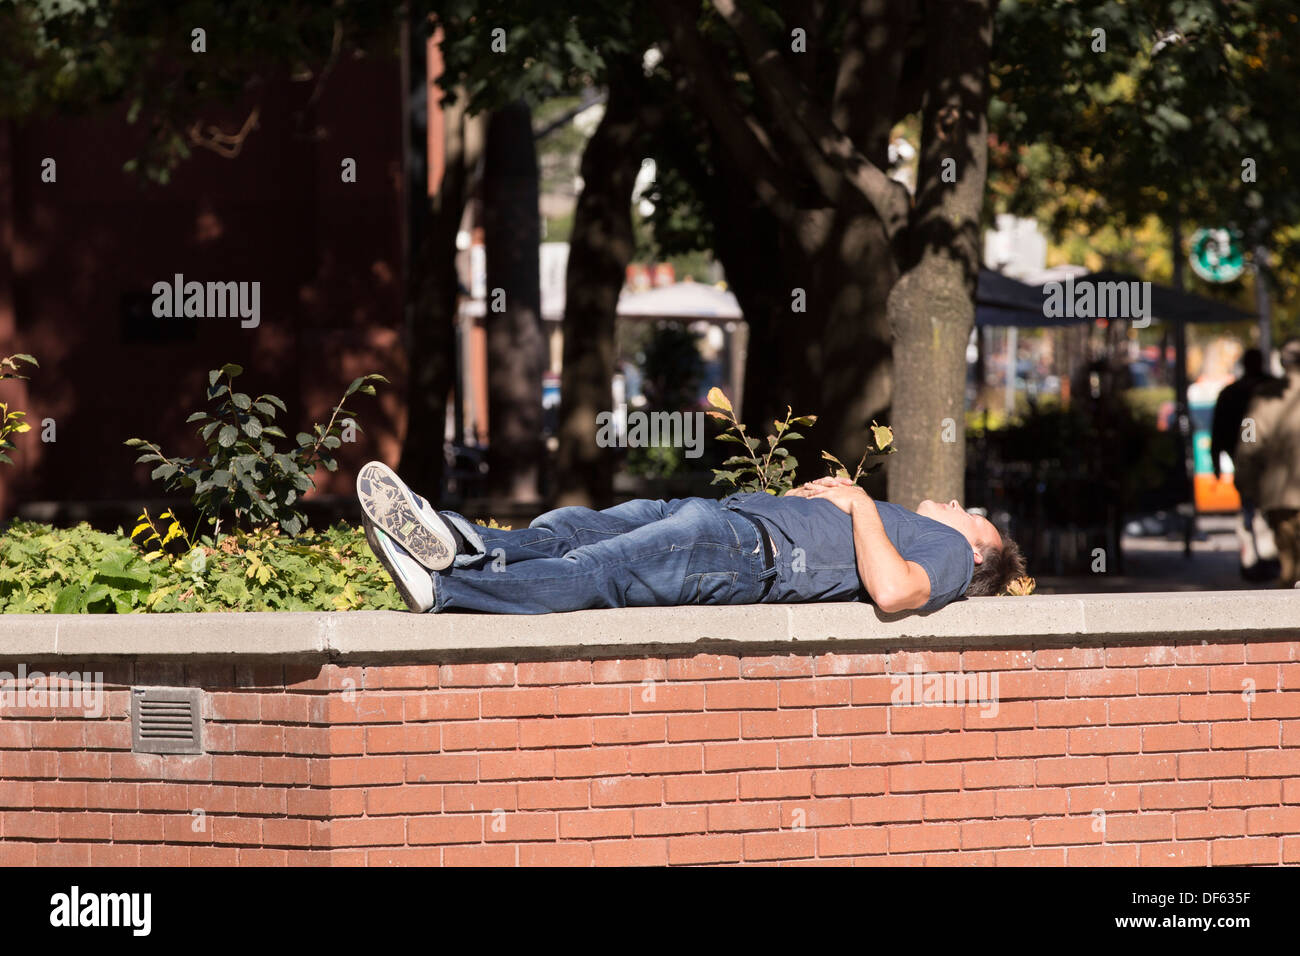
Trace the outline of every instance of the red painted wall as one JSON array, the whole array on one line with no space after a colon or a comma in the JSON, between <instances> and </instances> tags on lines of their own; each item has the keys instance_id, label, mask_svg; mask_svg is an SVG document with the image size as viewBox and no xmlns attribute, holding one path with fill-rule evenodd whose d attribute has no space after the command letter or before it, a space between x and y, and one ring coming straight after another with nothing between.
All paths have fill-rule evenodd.
<instances>
[{"instance_id":1,"label":"red painted wall","mask_svg":"<svg viewBox=\"0 0 1300 956\"><path fill-rule=\"evenodd\" d=\"M6 710L0 723L0 864L689 864L693 863L1195 865L1300 863L1300 640L1273 643L857 654L808 652L774 657L710 655L604 660L392 666L79 664L113 684L106 716L90 721L77 712ZM127 688L131 685L195 685L205 688L205 755L167 757L131 754ZM905 707L890 703L898 681L918 664L926 671L998 674L998 714L983 717L980 706Z\"/></svg>"}]
</instances>

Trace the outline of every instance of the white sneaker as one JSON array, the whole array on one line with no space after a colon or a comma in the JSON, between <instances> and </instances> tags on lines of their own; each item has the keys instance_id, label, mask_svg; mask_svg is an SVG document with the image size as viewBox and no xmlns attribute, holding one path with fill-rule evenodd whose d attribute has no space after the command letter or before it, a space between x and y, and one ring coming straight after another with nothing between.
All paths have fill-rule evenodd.
<instances>
[{"instance_id":1,"label":"white sneaker","mask_svg":"<svg viewBox=\"0 0 1300 956\"><path fill-rule=\"evenodd\" d=\"M444 570L453 563L456 553L455 537L442 517L423 499L413 493L394 472L381 462L373 461L361 467L357 479L357 492L367 524L373 524L382 530L412 558L427 569L434 571Z\"/></svg>"},{"instance_id":2,"label":"white sneaker","mask_svg":"<svg viewBox=\"0 0 1300 956\"><path fill-rule=\"evenodd\" d=\"M432 575L403 548L395 542L381 529L369 522L365 522L365 537L372 551L388 572L409 610L420 613L428 612L435 604L435 593Z\"/></svg>"}]
</instances>

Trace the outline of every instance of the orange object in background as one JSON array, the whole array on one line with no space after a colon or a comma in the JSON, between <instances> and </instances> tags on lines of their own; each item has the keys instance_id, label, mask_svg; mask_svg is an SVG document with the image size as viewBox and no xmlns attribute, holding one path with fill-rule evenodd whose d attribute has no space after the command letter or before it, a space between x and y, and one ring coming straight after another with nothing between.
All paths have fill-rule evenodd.
<instances>
[{"instance_id":1,"label":"orange object in background","mask_svg":"<svg viewBox=\"0 0 1300 956\"><path fill-rule=\"evenodd\" d=\"M1231 474L1224 474L1220 480L1212 474L1196 473L1194 480L1194 494L1195 506L1198 513L1218 513L1239 511L1241 507L1240 497Z\"/></svg>"}]
</instances>

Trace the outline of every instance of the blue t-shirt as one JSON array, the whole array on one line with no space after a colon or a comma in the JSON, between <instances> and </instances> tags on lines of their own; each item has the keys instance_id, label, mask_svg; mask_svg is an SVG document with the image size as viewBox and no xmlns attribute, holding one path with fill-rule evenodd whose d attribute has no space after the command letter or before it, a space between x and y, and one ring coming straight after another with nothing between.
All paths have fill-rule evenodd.
<instances>
[{"instance_id":1,"label":"blue t-shirt","mask_svg":"<svg viewBox=\"0 0 1300 956\"><path fill-rule=\"evenodd\" d=\"M770 532L778 571L765 603L870 600L858 576L850 516L830 502L822 499L752 493L731 495L721 501L724 506L760 517ZM930 582L930 598L920 610L933 611L959 598L967 589L974 569L972 547L965 537L954 529L895 504L875 502L886 535L904 560L915 562L925 570Z\"/></svg>"}]
</instances>

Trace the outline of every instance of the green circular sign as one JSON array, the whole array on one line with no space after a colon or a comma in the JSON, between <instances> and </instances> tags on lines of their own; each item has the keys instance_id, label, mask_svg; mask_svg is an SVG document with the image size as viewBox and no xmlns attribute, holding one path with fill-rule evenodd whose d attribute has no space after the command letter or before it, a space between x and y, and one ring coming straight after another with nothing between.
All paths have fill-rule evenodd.
<instances>
[{"instance_id":1,"label":"green circular sign","mask_svg":"<svg viewBox=\"0 0 1300 956\"><path fill-rule=\"evenodd\" d=\"M1206 281L1218 283L1230 282L1241 276L1245 266L1244 252L1238 234L1226 229L1203 229L1198 230L1192 237L1190 263L1195 273Z\"/></svg>"}]
</instances>

